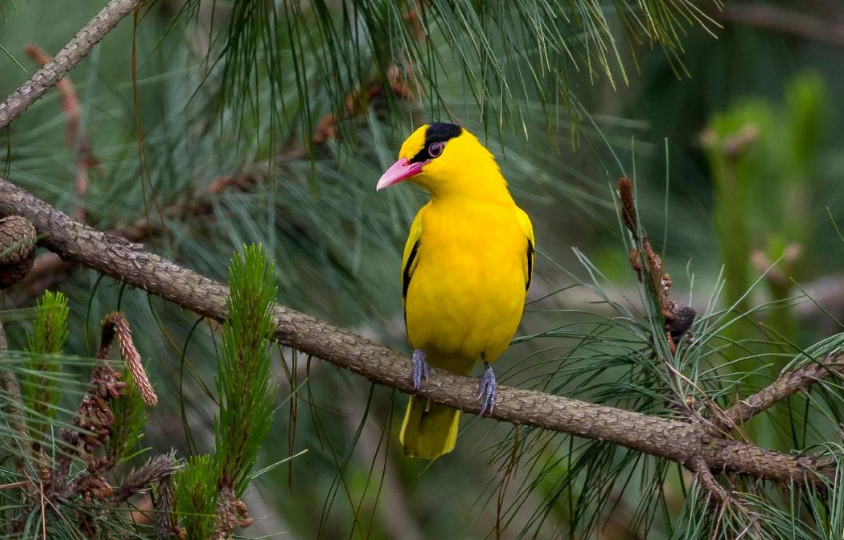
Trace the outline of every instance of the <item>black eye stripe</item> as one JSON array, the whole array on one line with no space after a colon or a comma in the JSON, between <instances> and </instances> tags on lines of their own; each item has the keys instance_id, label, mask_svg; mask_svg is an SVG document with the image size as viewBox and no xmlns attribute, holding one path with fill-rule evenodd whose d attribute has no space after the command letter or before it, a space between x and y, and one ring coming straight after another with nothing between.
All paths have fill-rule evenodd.
<instances>
[{"instance_id":1,"label":"black eye stripe","mask_svg":"<svg viewBox=\"0 0 844 540\"><path fill-rule=\"evenodd\" d=\"M423 162L431 159L428 150L431 144L437 142L444 143L451 139L460 135L464 129L460 126L455 124L445 123L431 123L426 130L425 137L425 143L422 149L414 156L410 160L410 162Z\"/></svg>"}]
</instances>

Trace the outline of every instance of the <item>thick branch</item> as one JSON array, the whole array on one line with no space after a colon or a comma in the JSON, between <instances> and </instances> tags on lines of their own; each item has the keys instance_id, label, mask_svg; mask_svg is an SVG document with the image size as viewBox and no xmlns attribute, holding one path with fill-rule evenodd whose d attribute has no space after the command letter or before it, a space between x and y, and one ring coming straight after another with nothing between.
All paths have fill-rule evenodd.
<instances>
[{"instance_id":1,"label":"thick branch","mask_svg":"<svg viewBox=\"0 0 844 540\"><path fill-rule=\"evenodd\" d=\"M696 425L532 391L501 387L492 418L515 424L522 424L608 442L689 465L700 456L713 471L732 471L778 481L804 481L816 467L815 461L764 450L741 442L712 437ZM106 234L79 223L10 182L0 179L0 216L22 215L34 224L44 246L68 259L173 302L192 311L217 320L225 319L228 287L146 251L139 245ZM275 306L276 339L284 344L406 393L412 393L410 362L406 357L354 334L283 306ZM418 394L476 415L480 408L476 380L433 369L432 377Z\"/></svg>"},{"instance_id":2,"label":"thick branch","mask_svg":"<svg viewBox=\"0 0 844 540\"><path fill-rule=\"evenodd\" d=\"M141 4L143 0L112 0L67 43L52 60L39 70L24 84L0 104L0 128L7 126L53 86L83 59L97 43L125 17Z\"/></svg>"}]
</instances>

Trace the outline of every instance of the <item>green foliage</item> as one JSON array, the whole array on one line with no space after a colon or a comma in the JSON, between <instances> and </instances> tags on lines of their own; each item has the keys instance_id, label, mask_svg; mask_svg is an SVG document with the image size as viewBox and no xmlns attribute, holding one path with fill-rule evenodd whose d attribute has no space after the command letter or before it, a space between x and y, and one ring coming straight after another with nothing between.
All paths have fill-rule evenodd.
<instances>
[{"instance_id":1,"label":"green foliage","mask_svg":"<svg viewBox=\"0 0 844 540\"><path fill-rule=\"evenodd\" d=\"M453 107L462 103L449 102L445 90L451 85L464 85L484 121L497 131L506 125L525 133L532 108L538 107L549 127L560 122L558 111L563 106L575 119L584 116L574 90L576 73L583 72L590 81L605 76L612 86L628 83L625 44L613 26L619 20L629 42L657 44L678 64L682 46L679 38L689 26L712 26L700 6L688 0L666 3L659 0L615 1L604 4L595 0L560 0L501 3L429 0L415 1L356 0L336 5L325 0L261 4L250 0L235 0L219 36L215 34L209 54L211 66L222 64L220 94L224 103L235 105L238 118L251 118L250 125L263 116L289 131L296 120L308 135L321 114L331 109L342 121L349 113L349 96L375 85L390 94L391 81L404 78L425 104L431 117L454 116ZM262 105L260 79L267 79L272 98ZM327 90L326 100L312 96L314 86ZM352 135L359 124L340 124L340 130ZM186 8L196 15L202 2L193 0ZM403 111L390 106L391 118L401 120ZM278 68L286 60L290 69ZM718 7L718 0L705 2Z\"/></svg>"},{"instance_id":2,"label":"green foliage","mask_svg":"<svg viewBox=\"0 0 844 540\"><path fill-rule=\"evenodd\" d=\"M127 384L124 395L112 403L112 410L116 419L112 427L112 433L106 445L106 454L112 462L117 463L134 457L131 451L137 448L142 437L142 430L147 420L147 415L144 400L137 388L131 370L127 369L123 372L124 380Z\"/></svg>"},{"instance_id":3,"label":"green foliage","mask_svg":"<svg viewBox=\"0 0 844 540\"><path fill-rule=\"evenodd\" d=\"M271 382L271 340L275 327L271 311L277 290L274 277L274 266L260 245L245 246L243 256L236 254L229 268L229 281L231 295L227 302L229 317L224 326L216 383L220 406L219 415L215 424L216 432L215 462L218 469L218 485L231 489L239 496L249 484L249 476L264 438L272 423L277 386Z\"/></svg>"},{"instance_id":4,"label":"green foliage","mask_svg":"<svg viewBox=\"0 0 844 540\"><path fill-rule=\"evenodd\" d=\"M489 444L490 462L497 475L477 497L476 508L484 509L497 497L511 502L499 507L495 531L512 531L514 538L588 538L602 534L607 538L666 538L690 540L749 538L835 538L837 516L844 508L844 500L827 507L827 490L840 490L840 476L824 479L821 486L772 486L740 476L720 476L731 497L727 505L719 506L697 477L686 474L677 464L617 447L521 426L512 428L503 440ZM652 293L647 284L637 284L638 301L612 299L613 285L585 255L579 256L587 277L576 286L590 291L598 303L612 309L609 314L578 313L571 310L550 309L538 312L548 317L559 317L559 325L522 337L527 341L542 340L543 347L499 377L508 384L668 418L708 418L714 408L726 409L754 389L746 380L757 373L751 368L734 375L735 365L758 366L774 362L788 369L800 369L841 350L844 334L834 335L800 352L781 353L773 341L754 340L735 343L739 356L724 346L725 334L734 320L730 312L716 307L724 282L717 282L705 310L699 313L688 337L679 341L675 352L667 346L661 320L654 311ZM750 440L767 448L769 434L782 434L792 452L840 463L843 448L825 441L836 440L844 414L844 389L840 375L818 383L808 397L792 396L788 412L776 407L753 420L763 436ZM774 377L765 375L766 385ZM742 425L743 434L752 433Z\"/></svg>"},{"instance_id":5,"label":"green foliage","mask_svg":"<svg viewBox=\"0 0 844 540\"><path fill-rule=\"evenodd\" d=\"M31 354L27 363L28 372L23 378L23 396L26 404L31 411L30 419L33 436L37 433L44 435L49 428L50 420L55 416L56 406L62 394L56 390L57 375L60 371L60 362L54 357L60 354L69 334L67 322L69 311L67 298L60 292L45 291L37 303L37 309L32 332L28 337L26 350Z\"/></svg>"},{"instance_id":6,"label":"green foliage","mask_svg":"<svg viewBox=\"0 0 844 540\"><path fill-rule=\"evenodd\" d=\"M716 188L715 218L725 264L726 300L739 313L748 312L750 299L746 292L751 285L752 275L776 267L765 281L773 301L785 303L792 294L791 278L798 279L802 276L801 265L812 228L811 181L818 155L819 144L826 132L825 122L826 92L824 83L816 74L797 77L787 88L784 106L759 99L742 100L712 119L702 139L707 152ZM788 339L794 339L795 326L788 313L788 305L772 309L774 329Z\"/></svg>"},{"instance_id":7,"label":"green foliage","mask_svg":"<svg viewBox=\"0 0 844 540\"><path fill-rule=\"evenodd\" d=\"M182 469L175 476L175 497L177 508L186 536L186 540L206 540L210 537L213 530L216 501L218 493L218 470L213 458L208 455L200 455L189 458Z\"/></svg>"},{"instance_id":8,"label":"green foliage","mask_svg":"<svg viewBox=\"0 0 844 540\"><path fill-rule=\"evenodd\" d=\"M273 421L274 402L278 387L271 382L271 338L275 327L271 313L276 291L273 265L260 245L245 246L243 255L235 254L229 269L230 296L227 302L229 318L224 325L216 381L219 403L219 413L215 422L216 443L213 456L205 455L191 457L184 468L175 477L177 510L189 540L206 540L214 529L217 500L221 489L229 489L239 497L250 483L252 470L262 443Z\"/></svg>"},{"instance_id":9,"label":"green foliage","mask_svg":"<svg viewBox=\"0 0 844 540\"><path fill-rule=\"evenodd\" d=\"M824 123L837 124L834 106L805 80L779 96L791 66L814 62L818 54L792 56L800 41L725 25L715 40L693 26L703 2L553 0L549 2L252 2L187 2L196 24L181 25L170 2L151 4L136 28L124 22L70 76L80 95L85 135L100 164L91 168L85 207L87 223L105 230L146 221L154 224L148 247L216 279L225 280L225 261L243 242L261 242L278 262L274 272L285 304L404 348L396 268L408 222L423 198L411 189L373 195L372 185L413 123L455 117L480 135L506 125L503 133L484 139L500 160L515 197L533 216L545 258L538 261L534 297L550 296L532 304L517 344L500 363L502 382L673 418L683 417L686 396L705 417L708 400L725 407L751 391L750 378L776 362L809 360L768 335L760 345L730 334L735 325L722 298L732 295L752 317L765 319L776 310L751 295L755 271L746 264L749 249L760 249L773 263L784 253L793 230L809 239L795 276L839 273L841 252L831 231L799 232L822 214L789 214L804 186L802 170L837 220L844 205L837 141L823 161ZM467 418L456 453L429 466L405 459L395 445L394 394L342 372L287 351L291 416L277 414L258 461L309 449L304 465L263 469L259 493L272 507L246 536L290 531L295 537L392 537L401 538L468 537L561 538L759 538L742 508L715 509L696 481L672 464L604 444L521 427L517 437L508 426ZM204 385L215 376L214 356L224 363L217 332L180 308L84 270L60 279L75 317L93 322L117 306L129 313L163 399L143 443L155 448L190 444L173 435L175 395L199 447L211 437L209 402L228 398ZM620 250L605 182L622 170L634 134L643 217L679 291L700 314L689 340L663 365L666 351L650 292L631 284L627 242ZM735 213L741 221L723 228L737 241L724 281L711 228L712 193L693 141L714 111L733 110L738 96L758 95L757 137L738 161L717 166L767 170ZM0 171L67 212L81 202L70 190L77 153L66 143L65 120L52 90L0 136ZM840 480L827 498L720 475L737 499L782 538L841 538ZM61 13L40 2L15 2L20 12L0 33L15 62L0 50L0 85L11 92L34 67L20 51L31 40L54 53L103 3L86 0L72 12ZM841 381L826 381L806 396L794 396L788 410L758 417L763 434L782 433L788 449L811 453L819 442L839 440ZM180 519L190 539L211 537L223 455L208 447L208 456L192 458L176 483ZM71 403L84 392L91 363L63 357L60 387ZM576 124L591 111L602 132L585 130L587 143L574 154L555 128ZM335 128L353 151L311 138L329 110L337 113ZM47 510L51 537L81 538L71 512L59 517ZM138 103L133 107L125 46L134 40L138 53ZM144 194L138 177L136 113L139 119L151 183ZM0 489L4 519L20 509L21 490ZM25 458L10 426L0 421L3 451ZM7 458L0 466L0 485L28 479ZM13 352L4 366L24 380L29 356ZM85 356L86 333L72 332L64 350ZM119 428L124 458L137 447L131 424ZM801 333L831 334L831 320L802 322ZM414 93L406 101L388 89L396 74ZM692 80L676 79L680 46ZM39 537L40 515L28 517L26 537ZM168 230L161 232L149 187L155 191ZM134 391L113 409L138 412ZM112 537L147 537L148 529L116 530ZM670 133L671 164L655 150ZM744 286L734 287L733 261L742 262ZM225 433L217 417L218 436L243 441L247 432ZM580 262L588 277L576 279L567 270ZM59 412L52 425L57 434L70 417ZM641 95L642 102L623 112L630 95ZM722 347L731 340L739 351L727 356ZM642 53L652 41L669 49ZM815 359L827 349L808 348Z\"/></svg>"}]
</instances>

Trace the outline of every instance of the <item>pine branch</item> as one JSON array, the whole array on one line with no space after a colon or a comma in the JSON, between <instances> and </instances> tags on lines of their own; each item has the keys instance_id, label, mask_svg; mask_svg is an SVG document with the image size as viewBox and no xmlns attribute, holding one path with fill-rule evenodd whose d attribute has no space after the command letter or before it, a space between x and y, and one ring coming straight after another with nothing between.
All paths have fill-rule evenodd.
<instances>
[{"instance_id":1,"label":"pine branch","mask_svg":"<svg viewBox=\"0 0 844 540\"><path fill-rule=\"evenodd\" d=\"M498 404L490 417L501 421L551 430L623 446L692 467L695 459L701 457L712 471L730 471L782 482L808 482L814 474L832 474L826 465L811 458L792 456L762 449L750 444L716 437L697 424L632 412L540 392L500 387ZM70 260L175 303L194 312L219 321L226 320L227 287L120 238L116 238L77 222L10 182L0 179L0 216L20 215L30 220L37 230L41 245ZM349 370L374 382L412 394L410 359L354 334L283 306L273 307L276 339L281 343ZM476 380L433 369L431 378L417 394L476 415L480 409Z\"/></svg>"},{"instance_id":2,"label":"pine branch","mask_svg":"<svg viewBox=\"0 0 844 540\"><path fill-rule=\"evenodd\" d=\"M141 4L144 0L112 0L67 43L52 60L39 70L26 82L0 104L0 128L6 127L60 80L84 58L97 43L125 17Z\"/></svg>"},{"instance_id":3,"label":"pine branch","mask_svg":"<svg viewBox=\"0 0 844 540\"><path fill-rule=\"evenodd\" d=\"M266 182L269 168L265 162L253 166L237 174L219 178L207 186L188 195L179 198L172 204L162 209L161 215L166 219L202 219L213 212L214 198L220 193L227 191L248 191ZM46 289L58 286L75 267L70 261L65 260L53 253L41 253L35 260L32 268L12 297L12 305L24 305L30 299L39 295ZM139 242L161 232L161 223L143 218L139 218L130 223L121 223L107 231L109 235L122 237L131 242ZM304 151L296 150L279 156L278 165L282 166L287 159L296 159L302 157Z\"/></svg>"},{"instance_id":4,"label":"pine branch","mask_svg":"<svg viewBox=\"0 0 844 540\"><path fill-rule=\"evenodd\" d=\"M781 374L774 382L758 392L740 401L713 420L716 426L722 429L730 429L745 423L758 414L768 409L777 403L800 391L808 388L814 383L834 375L841 376L841 369L844 365L844 355L837 353L826 356L822 361L808 364L795 370Z\"/></svg>"}]
</instances>

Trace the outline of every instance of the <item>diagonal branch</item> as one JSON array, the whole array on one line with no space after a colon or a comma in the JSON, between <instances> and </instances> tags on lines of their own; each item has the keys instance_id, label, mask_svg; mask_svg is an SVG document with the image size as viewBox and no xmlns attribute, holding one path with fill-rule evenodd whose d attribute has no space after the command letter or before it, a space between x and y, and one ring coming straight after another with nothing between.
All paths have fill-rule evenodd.
<instances>
[{"instance_id":1,"label":"diagonal branch","mask_svg":"<svg viewBox=\"0 0 844 540\"><path fill-rule=\"evenodd\" d=\"M67 43L52 60L39 70L26 82L0 104L0 129L7 126L61 79L83 59L97 43L125 17L141 4L144 0L112 0Z\"/></svg>"},{"instance_id":2,"label":"diagonal branch","mask_svg":"<svg viewBox=\"0 0 844 540\"><path fill-rule=\"evenodd\" d=\"M836 354L827 356L824 360L806 365L793 371L781 374L776 381L758 392L740 401L713 420L716 426L723 429L731 429L747 422L753 417L792 395L808 388L814 383L835 374L841 377L841 369L844 365L844 355Z\"/></svg>"},{"instance_id":3,"label":"diagonal branch","mask_svg":"<svg viewBox=\"0 0 844 540\"><path fill-rule=\"evenodd\" d=\"M700 456L712 471L731 471L782 482L810 482L814 473L830 474L824 465L810 458L792 456L766 450L745 443L714 437L695 424L580 401L540 392L500 387L498 404L490 416L500 421L537 427L620 445L689 466ZM0 179L0 216L21 215L33 223L44 246L65 258L166 299L194 312L219 321L226 318L226 301L229 291L226 286L144 250L141 246L96 230L78 222L8 181ZM281 343L349 370L379 384L386 385L409 394L413 392L409 359L395 352L347 331L283 306L276 305L273 311L276 327L275 337ZM419 395L476 415L480 410L476 380L435 369Z\"/></svg>"}]
</instances>

